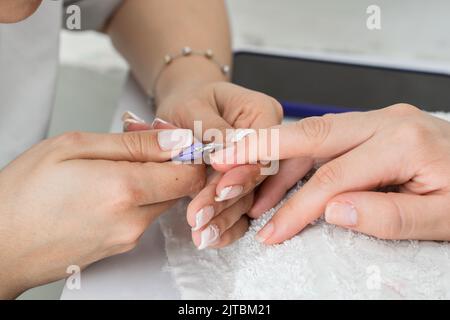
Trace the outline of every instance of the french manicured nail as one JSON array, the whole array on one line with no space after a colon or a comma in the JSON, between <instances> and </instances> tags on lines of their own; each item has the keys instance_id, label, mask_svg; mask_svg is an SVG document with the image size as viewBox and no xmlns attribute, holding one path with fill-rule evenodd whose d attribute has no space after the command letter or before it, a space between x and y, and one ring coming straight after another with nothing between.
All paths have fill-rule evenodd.
<instances>
[{"instance_id":1,"label":"french manicured nail","mask_svg":"<svg viewBox=\"0 0 450 320\"><path fill-rule=\"evenodd\" d=\"M144 123L146 122L135 114L130 111L126 111L122 116L122 118L121 118L123 122L136 123Z\"/></svg>"},{"instance_id":2,"label":"french manicured nail","mask_svg":"<svg viewBox=\"0 0 450 320\"><path fill-rule=\"evenodd\" d=\"M357 223L357 212L355 208L352 204L340 202L331 202L327 207L325 211L325 219L328 223L337 225L342 226L355 226Z\"/></svg>"},{"instance_id":3,"label":"french manicured nail","mask_svg":"<svg viewBox=\"0 0 450 320\"><path fill-rule=\"evenodd\" d=\"M237 129L235 130L234 130L229 139L230 142L234 143L238 142L243 139L247 136L251 134L257 132L253 129Z\"/></svg>"},{"instance_id":4,"label":"french manicured nail","mask_svg":"<svg viewBox=\"0 0 450 320\"><path fill-rule=\"evenodd\" d=\"M197 231L207 224L214 216L214 208L211 206L207 206L198 211L195 216L196 222L195 226L192 229L192 231Z\"/></svg>"},{"instance_id":5,"label":"french manicured nail","mask_svg":"<svg viewBox=\"0 0 450 320\"><path fill-rule=\"evenodd\" d=\"M172 130L163 130L158 132L158 138L157 136L159 147L160 145L161 150L166 151L185 148L189 146L193 143L193 134L191 130L187 129L174 129Z\"/></svg>"},{"instance_id":6,"label":"french manicured nail","mask_svg":"<svg viewBox=\"0 0 450 320\"><path fill-rule=\"evenodd\" d=\"M220 238L220 232L217 226L215 225L211 225L201 232L201 242L199 246L198 245L198 250L202 250L216 243L217 243Z\"/></svg>"},{"instance_id":7,"label":"french manicured nail","mask_svg":"<svg viewBox=\"0 0 450 320\"><path fill-rule=\"evenodd\" d=\"M255 237L255 238L258 242L263 243L273 234L274 230L274 226L273 222L268 222L257 234Z\"/></svg>"},{"instance_id":8,"label":"french manicured nail","mask_svg":"<svg viewBox=\"0 0 450 320\"><path fill-rule=\"evenodd\" d=\"M215 202L219 202L231 199L236 197L242 194L243 190L243 186L239 185L234 185L236 186L230 186L223 188L215 198Z\"/></svg>"},{"instance_id":9,"label":"french manicured nail","mask_svg":"<svg viewBox=\"0 0 450 320\"><path fill-rule=\"evenodd\" d=\"M160 124L169 124L168 122L160 118L155 118L153 122L152 123L152 127L153 127L159 123Z\"/></svg>"}]
</instances>

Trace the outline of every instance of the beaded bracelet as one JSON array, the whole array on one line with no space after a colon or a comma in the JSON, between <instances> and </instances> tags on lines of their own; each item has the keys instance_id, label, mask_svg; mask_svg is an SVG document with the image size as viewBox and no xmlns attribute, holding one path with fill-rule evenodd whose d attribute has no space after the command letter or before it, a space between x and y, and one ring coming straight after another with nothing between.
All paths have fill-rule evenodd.
<instances>
[{"instance_id":1,"label":"beaded bracelet","mask_svg":"<svg viewBox=\"0 0 450 320\"><path fill-rule=\"evenodd\" d=\"M214 57L214 53L212 49L208 49L205 51L193 51L190 47L186 46L181 49L180 53L172 55L173 54L166 54L164 57L164 64L157 74L154 81L152 90L149 96L151 103L155 104L155 96L156 86L158 81L166 67L176 60L182 58L192 56L200 56L204 57L212 62L217 65L222 73L227 77L230 73L230 66L222 64Z\"/></svg>"}]
</instances>

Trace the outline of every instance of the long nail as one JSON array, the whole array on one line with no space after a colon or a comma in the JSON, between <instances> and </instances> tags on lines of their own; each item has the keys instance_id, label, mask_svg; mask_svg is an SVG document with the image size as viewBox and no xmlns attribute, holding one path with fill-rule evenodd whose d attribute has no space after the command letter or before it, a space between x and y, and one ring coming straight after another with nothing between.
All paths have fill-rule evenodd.
<instances>
[{"instance_id":1,"label":"long nail","mask_svg":"<svg viewBox=\"0 0 450 320\"><path fill-rule=\"evenodd\" d=\"M215 225L211 225L201 232L201 242L199 246L198 245L198 250L202 250L218 242L220 238L220 233L219 228Z\"/></svg>"},{"instance_id":2,"label":"long nail","mask_svg":"<svg viewBox=\"0 0 450 320\"><path fill-rule=\"evenodd\" d=\"M214 216L214 208L211 206L207 206L198 211L195 216L196 222L195 226L192 229L192 231L197 231L207 224Z\"/></svg>"},{"instance_id":3,"label":"long nail","mask_svg":"<svg viewBox=\"0 0 450 320\"><path fill-rule=\"evenodd\" d=\"M257 241L263 243L273 234L274 230L274 223L272 222L268 222L263 228L263 229L259 231L255 238Z\"/></svg>"},{"instance_id":4,"label":"long nail","mask_svg":"<svg viewBox=\"0 0 450 320\"><path fill-rule=\"evenodd\" d=\"M158 143L162 151L167 151L185 148L189 146L193 143L193 134L191 130L187 129L175 129L171 130L163 130L158 132Z\"/></svg>"},{"instance_id":5,"label":"long nail","mask_svg":"<svg viewBox=\"0 0 450 320\"><path fill-rule=\"evenodd\" d=\"M152 123L152 127L154 127L158 124L169 124L168 122L160 118L155 118L153 122Z\"/></svg>"},{"instance_id":6,"label":"long nail","mask_svg":"<svg viewBox=\"0 0 450 320\"><path fill-rule=\"evenodd\" d=\"M131 123L144 123L146 122L135 114L130 111L126 111L122 116L121 118L123 122L129 121Z\"/></svg>"},{"instance_id":7,"label":"long nail","mask_svg":"<svg viewBox=\"0 0 450 320\"><path fill-rule=\"evenodd\" d=\"M231 199L236 197L242 194L243 190L243 186L239 185L234 185L236 186L230 186L223 188L215 198L215 201L218 202Z\"/></svg>"},{"instance_id":8,"label":"long nail","mask_svg":"<svg viewBox=\"0 0 450 320\"><path fill-rule=\"evenodd\" d=\"M342 226L356 226L357 222L357 212L355 208L352 204L340 202L333 202L328 204L325 212L325 219L328 223L337 225Z\"/></svg>"}]
</instances>

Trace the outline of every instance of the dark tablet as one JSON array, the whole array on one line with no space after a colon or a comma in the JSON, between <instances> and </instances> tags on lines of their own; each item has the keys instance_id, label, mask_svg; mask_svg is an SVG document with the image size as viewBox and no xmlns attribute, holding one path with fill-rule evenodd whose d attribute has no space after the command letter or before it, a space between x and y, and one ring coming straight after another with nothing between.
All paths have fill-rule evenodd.
<instances>
[{"instance_id":1,"label":"dark tablet","mask_svg":"<svg viewBox=\"0 0 450 320\"><path fill-rule=\"evenodd\" d=\"M343 112L351 110L369 110L383 107L401 102L409 103L428 111L450 111L450 76L445 74L360 65L281 56L242 51L235 54L233 82L240 85L269 94L279 100L283 105L286 115L299 117L322 114L332 112Z\"/></svg>"}]
</instances>

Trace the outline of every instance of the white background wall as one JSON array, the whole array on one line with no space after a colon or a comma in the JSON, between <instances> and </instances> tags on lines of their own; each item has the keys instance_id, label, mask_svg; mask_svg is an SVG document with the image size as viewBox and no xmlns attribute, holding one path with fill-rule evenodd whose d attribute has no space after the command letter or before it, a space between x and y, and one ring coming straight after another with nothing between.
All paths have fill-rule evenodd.
<instances>
[{"instance_id":1,"label":"white background wall","mask_svg":"<svg viewBox=\"0 0 450 320\"><path fill-rule=\"evenodd\" d=\"M437 63L450 66L450 2L446 0L302 0L228 0L232 21L235 46L248 45L260 47L271 47L314 52L324 52L342 54L350 56L371 56L387 58L392 61L409 61L413 63ZM93 33L73 33L63 32L61 46L61 67L56 104L50 134L56 134L68 130L107 131L127 69L126 64L112 48L107 38ZM382 29L378 31L369 31L366 27L366 8L371 4L376 4L381 7ZM58 298L62 287L62 281L58 283L29 291L21 298Z\"/></svg>"}]
</instances>

